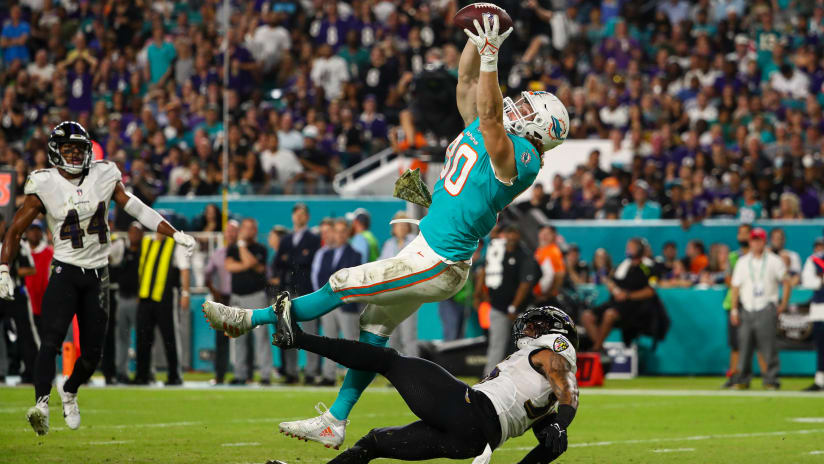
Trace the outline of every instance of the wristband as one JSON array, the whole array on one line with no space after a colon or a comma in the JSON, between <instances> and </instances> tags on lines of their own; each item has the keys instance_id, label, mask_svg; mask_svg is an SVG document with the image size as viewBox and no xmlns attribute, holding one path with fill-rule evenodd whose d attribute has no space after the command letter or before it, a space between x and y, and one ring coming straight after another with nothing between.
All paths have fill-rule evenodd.
<instances>
[{"instance_id":1,"label":"wristband","mask_svg":"<svg viewBox=\"0 0 824 464\"><path fill-rule=\"evenodd\" d=\"M190 296L190 291L188 290L181 290L181 296Z\"/></svg>"},{"instance_id":2,"label":"wristband","mask_svg":"<svg viewBox=\"0 0 824 464\"><path fill-rule=\"evenodd\" d=\"M0 264L0 273L4 272L8 273L9 271L9 266L6 264Z\"/></svg>"},{"instance_id":3,"label":"wristband","mask_svg":"<svg viewBox=\"0 0 824 464\"><path fill-rule=\"evenodd\" d=\"M480 65L479 70L482 72L497 72L497 61L498 63L497 52L494 56L481 55L480 60Z\"/></svg>"},{"instance_id":4,"label":"wristband","mask_svg":"<svg viewBox=\"0 0 824 464\"><path fill-rule=\"evenodd\" d=\"M559 405L557 415L557 421L558 425L564 429L568 428L574 417L576 413L576 409L569 405L563 404Z\"/></svg>"},{"instance_id":5,"label":"wristband","mask_svg":"<svg viewBox=\"0 0 824 464\"><path fill-rule=\"evenodd\" d=\"M517 310L516 306L512 305L509 305L507 309L507 313L510 314L515 314Z\"/></svg>"}]
</instances>

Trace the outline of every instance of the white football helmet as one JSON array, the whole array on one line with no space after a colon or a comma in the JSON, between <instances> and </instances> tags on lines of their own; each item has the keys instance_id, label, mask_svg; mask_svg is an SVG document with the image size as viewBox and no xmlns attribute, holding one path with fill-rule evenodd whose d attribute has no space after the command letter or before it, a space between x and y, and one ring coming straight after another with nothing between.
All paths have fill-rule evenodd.
<instances>
[{"instance_id":1,"label":"white football helmet","mask_svg":"<svg viewBox=\"0 0 824 464\"><path fill-rule=\"evenodd\" d=\"M523 91L516 102L509 97L503 99L504 112L503 122L507 132L520 136L530 136L540 140L544 151L547 151L561 144L567 138L569 127L569 115L563 103L554 94L543 91ZM532 109L525 114L522 111L526 103Z\"/></svg>"}]
</instances>

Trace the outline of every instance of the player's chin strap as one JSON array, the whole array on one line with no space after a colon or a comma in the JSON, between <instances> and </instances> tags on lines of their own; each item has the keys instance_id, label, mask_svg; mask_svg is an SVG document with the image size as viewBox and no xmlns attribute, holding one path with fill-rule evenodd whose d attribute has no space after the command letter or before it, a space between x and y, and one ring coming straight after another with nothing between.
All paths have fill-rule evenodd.
<instances>
[{"instance_id":1,"label":"player's chin strap","mask_svg":"<svg viewBox=\"0 0 824 464\"><path fill-rule=\"evenodd\" d=\"M400 218L398 219L394 219L390 221L390 225L398 223L406 223L413 224L417 226L420 222L420 220L416 219L404 218Z\"/></svg>"}]
</instances>

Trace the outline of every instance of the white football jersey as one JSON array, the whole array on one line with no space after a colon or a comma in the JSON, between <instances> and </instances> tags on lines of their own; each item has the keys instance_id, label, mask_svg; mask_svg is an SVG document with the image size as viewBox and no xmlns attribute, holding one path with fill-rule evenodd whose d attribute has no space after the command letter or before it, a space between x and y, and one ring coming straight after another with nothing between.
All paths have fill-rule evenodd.
<instances>
[{"instance_id":1,"label":"white football jersey","mask_svg":"<svg viewBox=\"0 0 824 464\"><path fill-rule=\"evenodd\" d=\"M55 260L87 269L96 269L107 265L109 253L108 207L116 185L121 179L121 173L114 163L107 161L97 161L92 163L87 174L79 186L61 175L56 168L52 168L34 171L28 176L23 192L28 195L37 195L45 207L48 226L53 236Z\"/></svg>"},{"instance_id":2,"label":"white football jersey","mask_svg":"<svg viewBox=\"0 0 824 464\"><path fill-rule=\"evenodd\" d=\"M572 373L576 371L576 351L567 338L559 334L548 334L535 339L521 339L527 342L521 344L522 348L497 365L487 378L472 387L476 390L482 392L490 399L498 415L501 427L501 444L507 439L519 436L529 429L534 422L557 407L557 400L546 377L535 369L530 362L530 355L537 350L547 348L562 356L570 363Z\"/></svg>"}]
</instances>

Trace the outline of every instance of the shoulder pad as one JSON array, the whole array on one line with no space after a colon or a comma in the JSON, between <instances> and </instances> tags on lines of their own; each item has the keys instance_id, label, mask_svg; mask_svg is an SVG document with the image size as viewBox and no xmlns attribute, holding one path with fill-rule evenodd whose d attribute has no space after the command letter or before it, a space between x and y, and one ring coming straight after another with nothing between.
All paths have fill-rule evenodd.
<instances>
[{"instance_id":1,"label":"shoulder pad","mask_svg":"<svg viewBox=\"0 0 824 464\"><path fill-rule=\"evenodd\" d=\"M122 175L118 168L116 164L110 161L106 160L100 160L92 162L91 169L101 170L101 176L103 180L112 181L119 181L122 179Z\"/></svg>"},{"instance_id":2,"label":"shoulder pad","mask_svg":"<svg viewBox=\"0 0 824 464\"><path fill-rule=\"evenodd\" d=\"M528 344L536 348L544 348L549 349L566 359L574 372L576 369L576 354L575 349L566 337L560 334L553 334L542 335L540 338L530 340Z\"/></svg>"},{"instance_id":3,"label":"shoulder pad","mask_svg":"<svg viewBox=\"0 0 824 464\"><path fill-rule=\"evenodd\" d=\"M35 194L45 185L49 182L50 172L48 169L37 170L30 173L28 177L24 186L24 193L28 195Z\"/></svg>"}]
</instances>

